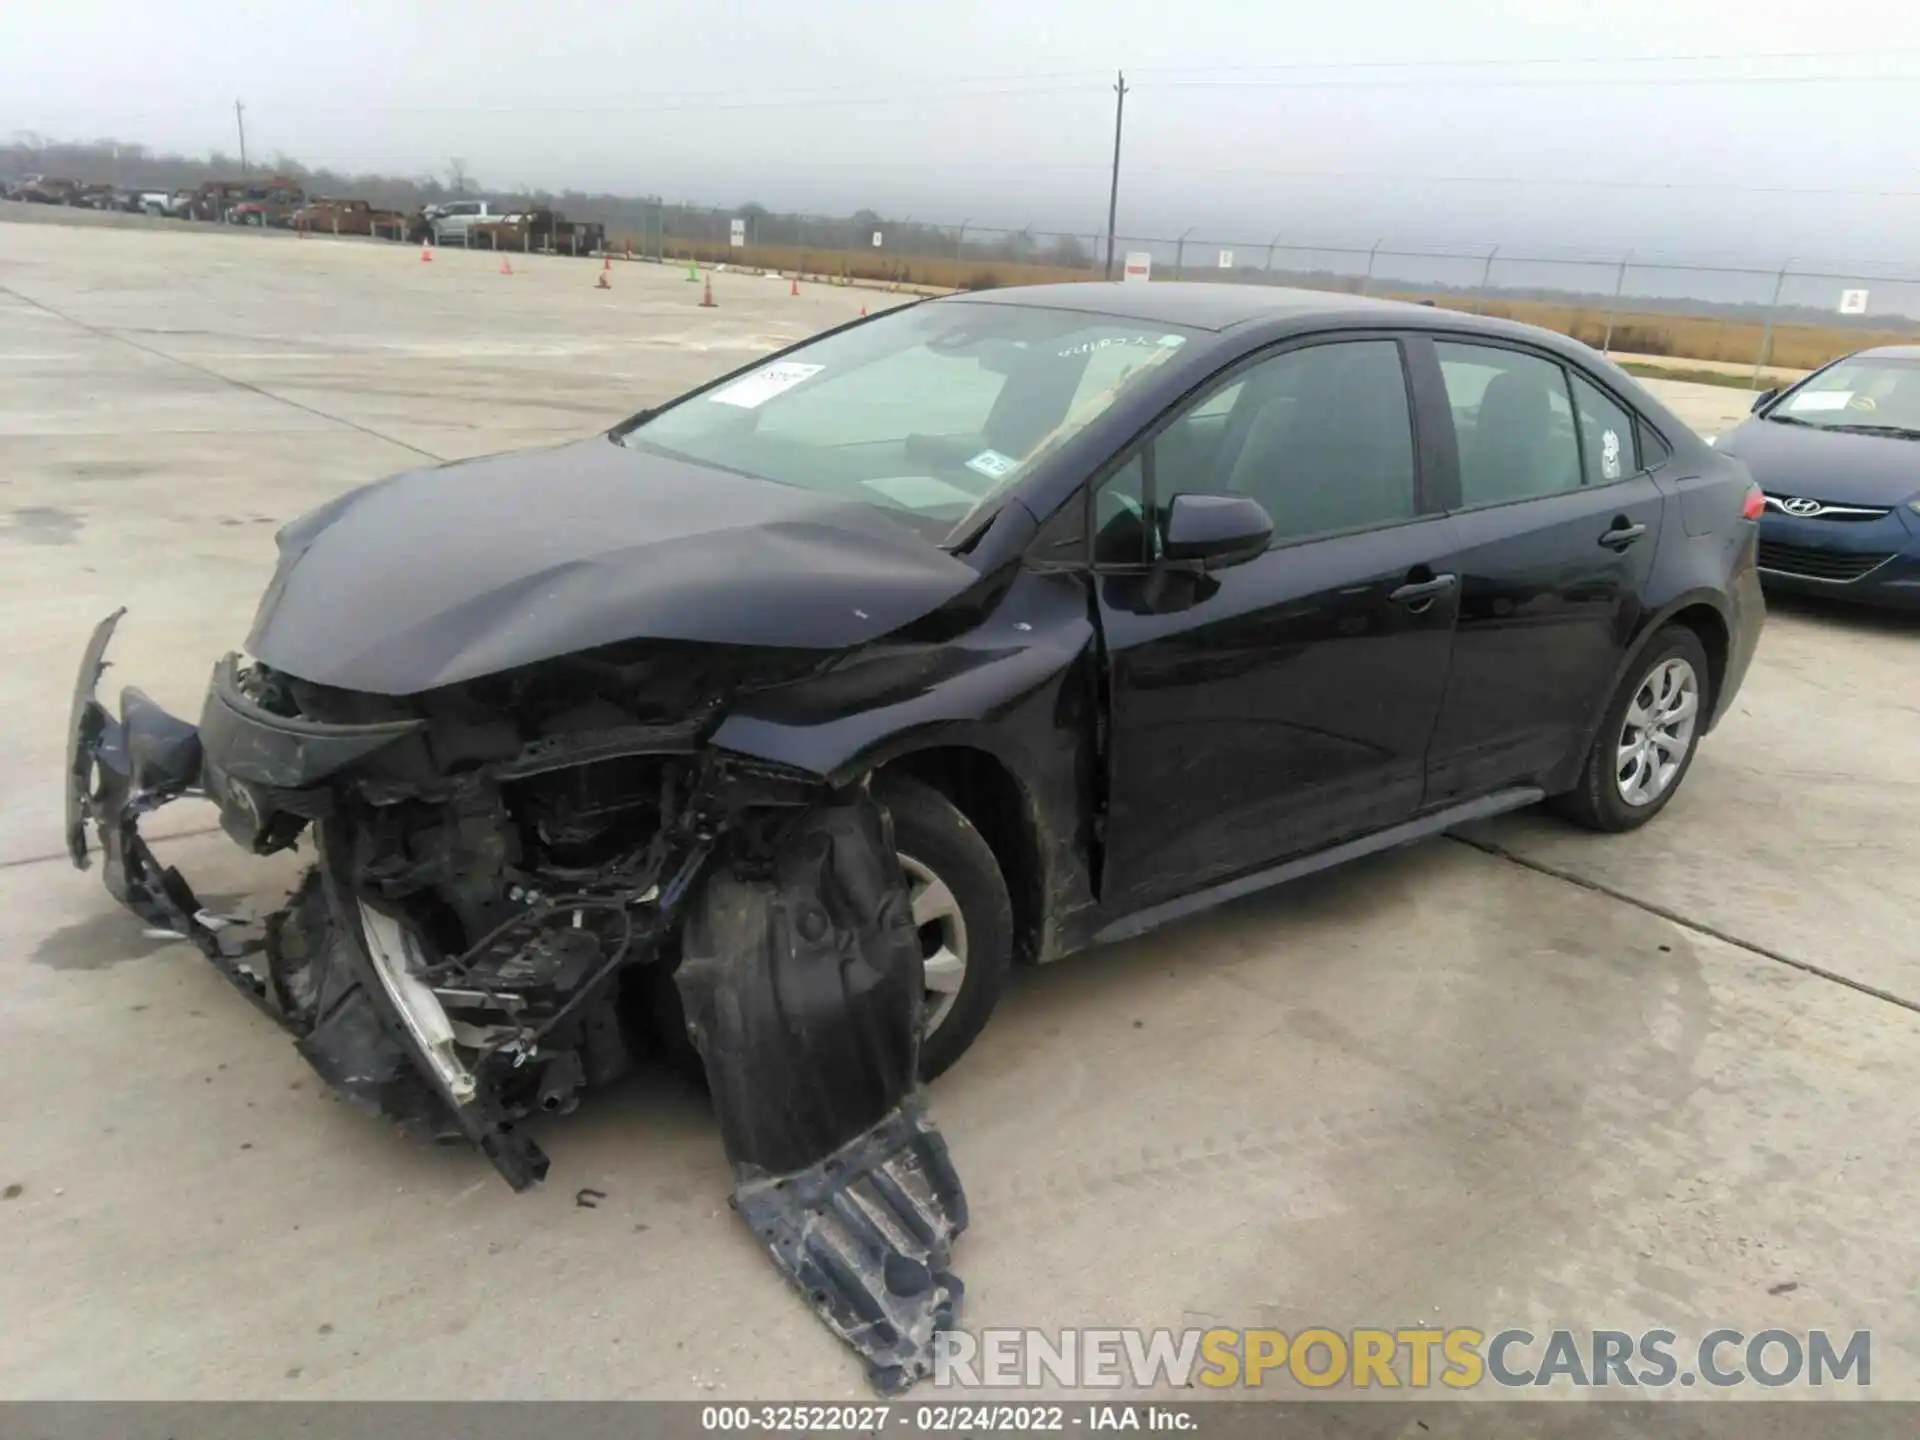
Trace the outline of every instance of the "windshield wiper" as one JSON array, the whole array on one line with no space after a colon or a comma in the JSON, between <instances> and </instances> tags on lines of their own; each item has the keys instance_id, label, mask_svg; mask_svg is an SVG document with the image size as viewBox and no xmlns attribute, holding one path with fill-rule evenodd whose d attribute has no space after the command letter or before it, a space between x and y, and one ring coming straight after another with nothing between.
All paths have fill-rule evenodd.
<instances>
[{"instance_id":1,"label":"windshield wiper","mask_svg":"<svg viewBox=\"0 0 1920 1440\"><path fill-rule=\"evenodd\" d=\"M1920 440L1920 430L1902 426L1879 424L1858 424L1844 423L1825 427L1831 429L1851 433L1865 434L1912 440Z\"/></svg>"},{"instance_id":2,"label":"windshield wiper","mask_svg":"<svg viewBox=\"0 0 1920 1440\"><path fill-rule=\"evenodd\" d=\"M1769 414L1762 417L1767 422L1785 425L1793 425L1808 428L1834 428L1817 425L1811 422L1793 416L1781 414Z\"/></svg>"}]
</instances>

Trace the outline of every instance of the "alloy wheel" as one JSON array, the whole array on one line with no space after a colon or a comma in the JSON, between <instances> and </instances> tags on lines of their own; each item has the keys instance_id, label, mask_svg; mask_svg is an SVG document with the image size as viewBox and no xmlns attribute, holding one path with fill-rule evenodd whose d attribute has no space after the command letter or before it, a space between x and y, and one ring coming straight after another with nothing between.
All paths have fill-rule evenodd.
<instances>
[{"instance_id":1,"label":"alloy wheel","mask_svg":"<svg viewBox=\"0 0 1920 1440\"><path fill-rule=\"evenodd\" d=\"M1689 660L1676 656L1660 663L1644 677L1626 712L1616 750L1615 782L1623 802L1636 808L1654 804L1670 789L1687 759L1693 740L1698 719L1700 686L1696 673Z\"/></svg>"},{"instance_id":2,"label":"alloy wheel","mask_svg":"<svg viewBox=\"0 0 1920 1440\"><path fill-rule=\"evenodd\" d=\"M912 914L922 948L925 977L924 1035L931 1035L947 1019L957 999L967 972L968 940L964 915L952 890L930 867L904 853L899 858L908 883Z\"/></svg>"}]
</instances>

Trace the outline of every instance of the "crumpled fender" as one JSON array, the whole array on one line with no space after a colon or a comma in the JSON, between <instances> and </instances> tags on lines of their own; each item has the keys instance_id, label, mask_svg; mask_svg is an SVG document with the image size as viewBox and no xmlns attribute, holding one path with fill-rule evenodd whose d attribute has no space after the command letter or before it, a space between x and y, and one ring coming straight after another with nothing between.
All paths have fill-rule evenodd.
<instances>
[{"instance_id":1,"label":"crumpled fender","mask_svg":"<svg viewBox=\"0 0 1920 1440\"><path fill-rule=\"evenodd\" d=\"M931 1370L934 1336L954 1324L963 1286L948 1268L953 1242L967 1223L966 1201L943 1140L924 1113L916 1079L925 987L921 952L898 859L878 806L863 792L798 816L760 874L738 861L716 867L689 905L677 978L692 1039L702 1055L735 1184L733 1203L773 1259L821 1318L862 1356L877 1390L895 1393Z\"/></svg>"}]
</instances>

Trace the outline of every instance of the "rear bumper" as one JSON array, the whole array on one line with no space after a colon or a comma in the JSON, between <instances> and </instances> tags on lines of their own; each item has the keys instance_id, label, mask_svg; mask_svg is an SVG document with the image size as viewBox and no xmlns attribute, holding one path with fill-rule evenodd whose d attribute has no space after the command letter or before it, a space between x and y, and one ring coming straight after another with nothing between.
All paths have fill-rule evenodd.
<instances>
[{"instance_id":1,"label":"rear bumper","mask_svg":"<svg viewBox=\"0 0 1920 1440\"><path fill-rule=\"evenodd\" d=\"M1766 616L1766 606L1759 572L1751 563L1743 563L1733 576L1730 586L1729 650L1725 672L1721 678L1720 693L1715 697L1709 731L1728 713L1743 683L1757 649Z\"/></svg>"}]
</instances>

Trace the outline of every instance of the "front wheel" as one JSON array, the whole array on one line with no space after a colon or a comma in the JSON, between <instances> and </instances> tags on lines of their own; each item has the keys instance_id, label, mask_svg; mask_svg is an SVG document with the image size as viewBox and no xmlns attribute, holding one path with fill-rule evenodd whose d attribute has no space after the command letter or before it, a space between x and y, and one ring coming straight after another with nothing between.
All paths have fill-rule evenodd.
<instances>
[{"instance_id":1,"label":"front wheel","mask_svg":"<svg viewBox=\"0 0 1920 1440\"><path fill-rule=\"evenodd\" d=\"M1712 701L1707 656L1696 634L1683 626L1669 626L1655 635L1620 685L1596 734L1575 788L1553 799L1559 813L1588 829L1617 833L1639 828L1664 809L1678 790L1692 762Z\"/></svg>"},{"instance_id":2,"label":"front wheel","mask_svg":"<svg viewBox=\"0 0 1920 1440\"><path fill-rule=\"evenodd\" d=\"M1013 950L1012 909L1007 887L992 849L967 817L940 791L907 776L882 776L875 784L876 795L891 817L894 842L907 881L913 917L921 942L926 987L920 1067L923 1078L932 1079L954 1064L981 1033L998 1001Z\"/></svg>"}]
</instances>

